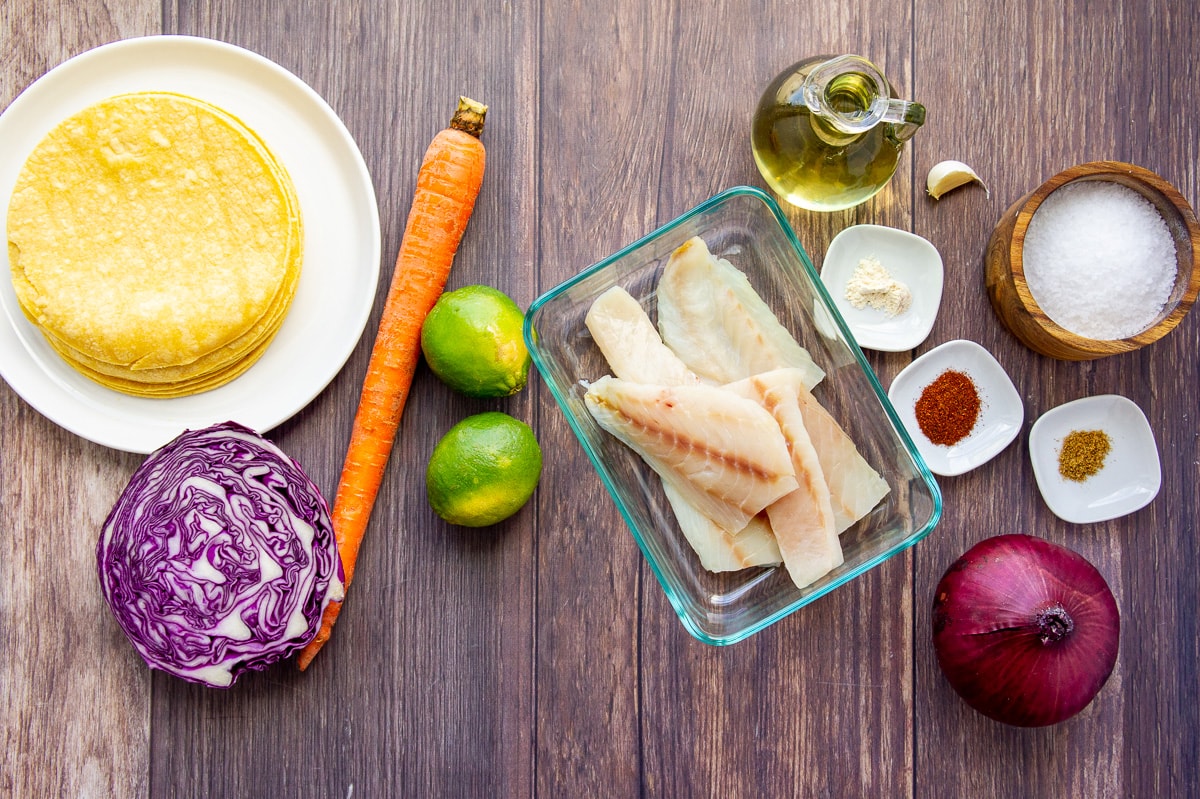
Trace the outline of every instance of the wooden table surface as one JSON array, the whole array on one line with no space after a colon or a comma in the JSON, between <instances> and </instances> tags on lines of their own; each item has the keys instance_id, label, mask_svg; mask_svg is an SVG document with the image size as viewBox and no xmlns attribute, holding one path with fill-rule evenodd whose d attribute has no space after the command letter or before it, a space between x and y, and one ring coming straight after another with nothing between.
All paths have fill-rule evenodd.
<instances>
[{"instance_id":1,"label":"wooden table surface","mask_svg":"<svg viewBox=\"0 0 1200 799\"><path fill-rule=\"evenodd\" d=\"M943 341L967 337L987 347L1015 379L1027 420L1017 440L985 467L941 482L946 509L939 527L918 546L740 644L719 649L694 641L680 624L543 383L501 402L456 397L421 366L346 606L331 643L304 674L285 664L221 692L148 671L104 607L94 572L98 526L142 457L96 445L55 426L4 384L0 389L0 693L0 793L9 796L395 797L400 796L1186 797L1200 795L1200 631L1197 624L1200 315L1194 313L1167 338L1138 352L1080 364L1052 360L1025 349L999 324L984 293L983 256L990 229L1013 201L1064 167L1101 158L1129 161L1156 171L1194 202L1200 198L1199 4L1185 0L841 2L471 2L183 0L6 0L0 11L0 106L67 57L115 40L160 33L206 36L246 47L290 69L328 101L359 144L376 187L382 230L381 287L390 275L420 156L461 93L488 102L488 175L449 284L492 283L526 306L542 292L724 188L761 182L748 149L748 122L759 92L776 73L808 54L858 51L880 64L902 94L928 106L928 122L912 141L889 188L857 210L824 215L788 210L793 226L818 266L834 234L853 223L878 223L920 233L940 249L947 272L942 310L929 339L912 353L867 353L884 386L913 358ZM963 705L938 671L929 639L932 588L950 562L976 540L1013 530L1035 533L1083 552L1110 581L1123 616L1117 669L1095 702L1076 718L1053 728L1023 730L992 723ZM1148 507L1116 521L1078 525L1058 520L1039 497L1029 459L1028 428L1040 414L1068 400L1108 392L1127 396L1146 412L1163 459L1162 491ZM457 419L481 409L502 409L533 424L546 455L536 498L513 519L485 532L448 527L424 501L424 464L436 439ZM383 296L380 290L365 336L331 385L271 435L332 497ZM927 169L947 157L971 163L988 182L933 201L923 191Z\"/></svg>"}]
</instances>

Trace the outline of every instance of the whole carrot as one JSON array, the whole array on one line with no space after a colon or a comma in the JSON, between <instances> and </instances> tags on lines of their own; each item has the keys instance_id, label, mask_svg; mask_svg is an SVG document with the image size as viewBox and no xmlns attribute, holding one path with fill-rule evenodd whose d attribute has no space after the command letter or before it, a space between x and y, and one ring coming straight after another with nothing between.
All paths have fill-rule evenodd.
<instances>
[{"instance_id":1,"label":"whole carrot","mask_svg":"<svg viewBox=\"0 0 1200 799\"><path fill-rule=\"evenodd\" d=\"M420 333L424 320L443 291L456 253L478 195L485 170L485 149L480 139L488 107L462 96L449 126L437 134L425 153L381 320L370 358L333 507L332 518L347 588L352 580L356 558L384 474L420 354ZM341 601L329 604L316 637L299 653L298 666L303 671L328 639L341 607Z\"/></svg>"}]
</instances>

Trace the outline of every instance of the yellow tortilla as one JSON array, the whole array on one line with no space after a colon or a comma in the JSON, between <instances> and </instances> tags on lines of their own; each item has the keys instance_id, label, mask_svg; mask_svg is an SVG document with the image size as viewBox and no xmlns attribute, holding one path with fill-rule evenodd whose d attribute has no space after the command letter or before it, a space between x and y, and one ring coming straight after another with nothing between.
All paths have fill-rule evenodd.
<instances>
[{"instance_id":1,"label":"yellow tortilla","mask_svg":"<svg viewBox=\"0 0 1200 799\"><path fill-rule=\"evenodd\" d=\"M149 92L115 96L89 107L62 122L42 140L24 164L9 205L8 246L14 288L23 311L67 362L96 381L125 392L150 396L173 396L214 388L245 370L264 350L284 320L298 284L302 258L302 226L299 206L290 177L259 137L227 112L197 99L170 93Z\"/></svg>"},{"instance_id":2,"label":"yellow tortilla","mask_svg":"<svg viewBox=\"0 0 1200 799\"><path fill-rule=\"evenodd\" d=\"M95 370L86 364L73 359L70 354L59 350L59 354L77 371L104 386L125 393L148 398L171 398L200 393L224 384L246 371L265 351L271 339L267 339L252 352L225 367L191 378L182 378L174 381L148 382L140 379L144 373L138 373L138 381Z\"/></svg>"}]
</instances>

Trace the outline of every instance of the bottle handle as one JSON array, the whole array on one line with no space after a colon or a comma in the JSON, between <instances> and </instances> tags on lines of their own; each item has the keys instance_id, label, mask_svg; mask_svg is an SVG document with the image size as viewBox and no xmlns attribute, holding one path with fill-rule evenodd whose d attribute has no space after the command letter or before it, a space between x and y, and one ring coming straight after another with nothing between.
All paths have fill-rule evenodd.
<instances>
[{"instance_id":1,"label":"bottle handle","mask_svg":"<svg viewBox=\"0 0 1200 799\"><path fill-rule=\"evenodd\" d=\"M893 123L893 134L898 141L903 142L912 137L925 121L926 111L925 107L918 102L889 98L887 102L887 106L880 121Z\"/></svg>"}]
</instances>

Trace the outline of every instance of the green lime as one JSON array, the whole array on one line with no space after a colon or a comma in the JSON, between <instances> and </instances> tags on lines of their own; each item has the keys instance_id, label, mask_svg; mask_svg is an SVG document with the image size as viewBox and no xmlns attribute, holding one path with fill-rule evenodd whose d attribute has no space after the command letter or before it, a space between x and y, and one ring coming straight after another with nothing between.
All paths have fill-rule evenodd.
<instances>
[{"instance_id":1,"label":"green lime","mask_svg":"<svg viewBox=\"0 0 1200 799\"><path fill-rule=\"evenodd\" d=\"M468 417L451 428L434 448L426 472L427 497L430 505L439 516L450 523L470 527L480 527L494 524L516 513L531 497L539 481L542 465L542 453L532 429L524 423L502 412L485 412Z\"/></svg>"},{"instance_id":2,"label":"green lime","mask_svg":"<svg viewBox=\"0 0 1200 799\"><path fill-rule=\"evenodd\" d=\"M517 304L502 292L489 286L471 285L443 294L431 310L422 327L421 346L426 361L436 376L452 388L470 397L504 397L518 392L526 385L530 363L530 357L522 336L523 313Z\"/></svg>"}]
</instances>

